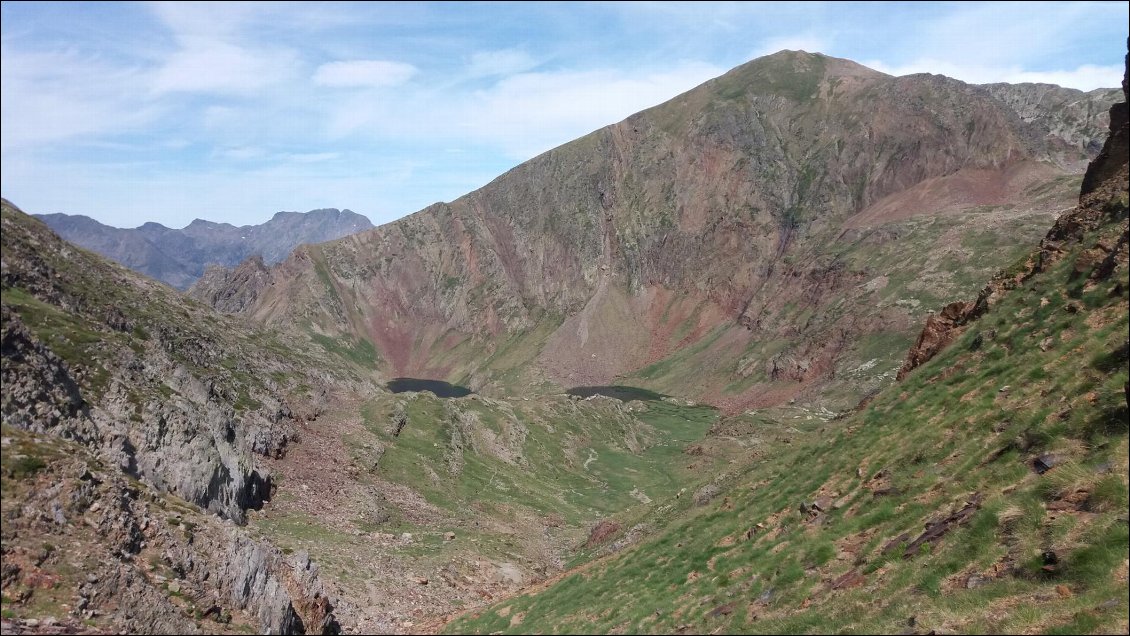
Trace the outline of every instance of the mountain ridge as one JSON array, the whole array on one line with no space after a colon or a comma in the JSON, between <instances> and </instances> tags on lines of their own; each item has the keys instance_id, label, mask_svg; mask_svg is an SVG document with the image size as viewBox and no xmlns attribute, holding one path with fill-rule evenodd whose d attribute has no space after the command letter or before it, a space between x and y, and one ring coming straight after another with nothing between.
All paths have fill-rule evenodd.
<instances>
[{"instance_id":1,"label":"mountain ridge","mask_svg":"<svg viewBox=\"0 0 1130 636\"><path fill-rule=\"evenodd\" d=\"M84 215L49 214L36 216L65 238L149 276L183 290L201 277L208 265L233 266L258 253L270 264L282 260L299 244L333 239L373 227L368 219L347 209L325 208L304 213L279 211L263 224L239 226L197 218L182 228L174 229L155 222L147 222L135 228L114 228Z\"/></svg>"},{"instance_id":2,"label":"mountain ridge","mask_svg":"<svg viewBox=\"0 0 1130 636\"><path fill-rule=\"evenodd\" d=\"M1029 121L985 88L938 76L891 77L843 59L784 51L743 65L686 93L533 158L473 192L341 241L304 247L269 272L270 283L240 295L241 311L266 322L299 320L317 333L372 341L387 372L500 388L516 376L566 387L624 380L741 410L813 394L834 376L869 362L864 341L881 325L892 325L908 345L915 308L956 292L953 279L987 278L1008 254L978 253L995 262L977 262L949 236L996 232L1006 245L1017 246L1071 202L1073 186L1064 180L1096 153L1101 109L1077 91L1058 92L1074 114ZM928 289L913 281L888 282L924 252L944 254L959 272L952 276L936 263ZM834 305L865 303L869 294L875 307L869 318L827 311ZM891 264L879 271L867 265L868 241L886 253ZM782 324L810 322L799 340ZM1029 228L1010 238L998 222ZM883 231L902 235L909 246L881 238ZM223 272L216 271L209 287L224 288ZM929 227L931 214L951 227ZM490 342L507 341L505 356ZM881 362L897 365L892 350ZM783 300L806 298L798 307Z\"/></svg>"}]
</instances>

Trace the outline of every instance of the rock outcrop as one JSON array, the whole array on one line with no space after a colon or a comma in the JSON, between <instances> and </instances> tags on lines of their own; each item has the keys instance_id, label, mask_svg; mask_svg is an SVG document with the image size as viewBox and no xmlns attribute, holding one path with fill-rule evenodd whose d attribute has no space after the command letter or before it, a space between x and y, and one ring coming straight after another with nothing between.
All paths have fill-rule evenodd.
<instances>
[{"instance_id":1,"label":"rock outcrop","mask_svg":"<svg viewBox=\"0 0 1130 636\"><path fill-rule=\"evenodd\" d=\"M272 281L272 276L262 257L257 255L248 259L233 269L228 269L218 265L211 265L207 267L202 277L187 290L187 294L225 313L241 313L248 309L259 295Z\"/></svg>"},{"instance_id":2,"label":"rock outcrop","mask_svg":"<svg viewBox=\"0 0 1130 636\"><path fill-rule=\"evenodd\" d=\"M79 446L27 433L7 431L4 439L5 467L30 455L41 459L35 472L8 471L4 475L4 592L7 599L44 595L37 582L51 579L56 589L72 591L71 617L134 633L209 633L224 623L246 622L255 632L277 634L336 633L340 631L316 568L304 554L287 555L247 536L245 531L130 480L113 467L107 468ZM82 568L77 573L66 560L80 557ZM45 554L41 546L52 546Z\"/></svg>"},{"instance_id":3,"label":"rock outcrop","mask_svg":"<svg viewBox=\"0 0 1130 636\"><path fill-rule=\"evenodd\" d=\"M913 370L931 359L963 333L967 325L983 314L998 297L1039 273L1047 271L1080 243L1088 233L1103 225L1122 222L1125 227L1130 156L1130 122L1128 118L1130 57L1128 53L1121 94L1122 100L1109 108L1109 125L1101 151L1089 164L1084 177L1077 206L1057 219L1036 250L1018 267L999 273L983 288L974 302L956 302L946 306L940 314L930 317L899 371L898 379L902 380ZM1127 242L1130 238L1124 226L1121 236L1111 240L1100 240L1077 259L1075 269L1077 274L1093 279L1108 278L1120 264L1125 267Z\"/></svg>"},{"instance_id":4,"label":"rock outcrop","mask_svg":"<svg viewBox=\"0 0 1130 636\"><path fill-rule=\"evenodd\" d=\"M897 376L897 380L903 380L909 372L927 361L951 343L961 332L964 326L978 315L974 310L978 303L958 301L945 306L940 313L929 316L922 331L908 355Z\"/></svg>"}]
</instances>

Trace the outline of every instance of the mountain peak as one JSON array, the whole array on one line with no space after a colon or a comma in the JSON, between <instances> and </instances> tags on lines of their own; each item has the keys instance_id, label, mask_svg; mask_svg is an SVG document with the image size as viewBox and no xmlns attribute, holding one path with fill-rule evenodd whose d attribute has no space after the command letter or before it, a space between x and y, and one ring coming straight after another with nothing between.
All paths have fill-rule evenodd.
<instances>
[{"instance_id":1,"label":"mountain peak","mask_svg":"<svg viewBox=\"0 0 1130 636\"><path fill-rule=\"evenodd\" d=\"M735 68L710 83L716 95L725 99L732 99L744 94L777 95L786 97L794 101L803 102L816 97L827 82L834 79L842 80L846 78L867 81L890 77L885 74L849 60L801 50L782 50L775 53L757 58Z\"/></svg>"},{"instance_id":2,"label":"mountain peak","mask_svg":"<svg viewBox=\"0 0 1130 636\"><path fill-rule=\"evenodd\" d=\"M208 220L199 218L195 218L185 229L213 228L224 227L235 227L228 223L210 221Z\"/></svg>"}]
</instances>

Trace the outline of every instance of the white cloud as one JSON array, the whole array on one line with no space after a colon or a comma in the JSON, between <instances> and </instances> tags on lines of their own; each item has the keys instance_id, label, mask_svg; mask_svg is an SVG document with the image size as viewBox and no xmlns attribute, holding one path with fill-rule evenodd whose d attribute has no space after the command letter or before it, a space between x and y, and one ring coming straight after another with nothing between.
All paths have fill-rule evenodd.
<instances>
[{"instance_id":1,"label":"white cloud","mask_svg":"<svg viewBox=\"0 0 1130 636\"><path fill-rule=\"evenodd\" d=\"M700 62L685 62L664 70L625 70L560 71L517 74L500 80L488 88L467 93L445 93L441 95L425 90L407 91L396 100L383 100L364 93L332 103L329 131L332 138L352 137L359 133L381 138L468 143L500 150L513 159L526 159L606 125L619 121L636 112L655 105L722 73L724 69Z\"/></svg>"},{"instance_id":2,"label":"white cloud","mask_svg":"<svg viewBox=\"0 0 1130 636\"><path fill-rule=\"evenodd\" d=\"M233 36L257 15L273 10L269 4L253 2L227 2L223 3L205 2L180 2L164 1L148 3L148 8L177 38L192 37L228 38Z\"/></svg>"},{"instance_id":3,"label":"white cloud","mask_svg":"<svg viewBox=\"0 0 1130 636\"><path fill-rule=\"evenodd\" d=\"M1004 81L1011 83L1019 83L1026 82L1055 84L1087 91L1099 88L1115 88L1121 85L1124 67L1117 65L1098 66L1094 65L1083 65L1073 70L1039 71L1019 71L1008 75Z\"/></svg>"},{"instance_id":4,"label":"white cloud","mask_svg":"<svg viewBox=\"0 0 1130 636\"><path fill-rule=\"evenodd\" d=\"M352 60L350 61L337 61L324 64L319 67L313 77L314 83L320 86L354 88L372 88L394 86L405 83L419 71L416 67L406 63L382 60Z\"/></svg>"},{"instance_id":5,"label":"white cloud","mask_svg":"<svg viewBox=\"0 0 1130 636\"><path fill-rule=\"evenodd\" d=\"M685 63L668 70L633 73L619 70L571 71L521 74L504 79L491 88L476 94L471 107L460 119L474 137L499 145L509 155L518 159L525 159L606 125L619 121L636 112L663 102L725 71L702 63Z\"/></svg>"},{"instance_id":6,"label":"white cloud","mask_svg":"<svg viewBox=\"0 0 1130 636\"><path fill-rule=\"evenodd\" d=\"M182 38L183 48L170 56L156 74L152 88L155 93L194 92L229 94L253 94L271 85L281 83L291 75L298 61L297 56L292 52L284 50L258 50L204 37L192 37Z\"/></svg>"},{"instance_id":7,"label":"white cloud","mask_svg":"<svg viewBox=\"0 0 1130 636\"><path fill-rule=\"evenodd\" d=\"M516 49L507 49L494 51L483 51L472 54L468 73L473 77L483 77L501 75L509 75L529 70L537 66L538 62L534 58L524 51Z\"/></svg>"},{"instance_id":8,"label":"white cloud","mask_svg":"<svg viewBox=\"0 0 1130 636\"><path fill-rule=\"evenodd\" d=\"M1053 54L1072 40L1071 36L1080 29L1081 23L1106 18L1119 3L1090 3L1080 2L1040 3L1036 8L1030 3L999 2L995 3L955 3L942 15L920 21L909 34L898 34L907 38L908 53L916 58L946 60L965 66L1011 67L1022 66L1035 56Z\"/></svg>"},{"instance_id":9,"label":"white cloud","mask_svg":"<svg viewBox=\"0 0 1130 636\"><path fill-rule=\"evenodd\" d=\"M291 153L282 156L285 161L297 163L317 163L334 160L340 157L342 153L336 152L321 152L317 153Z\"/></svg>"},{"instance_id":10,"label":"white cloud","mask_svg":"<svg viewBox=\"0 0 1130 636\"><path fill-rule=\"evenodd\" d=\"M72 51L32 53L14 50L5 45L2 50L3 72L0 76L0 141L4 151L78 138L137 129L155 120L159 114L157 108L138 99L134 87L147 81L147 74L143 70L109 65L95 57L81 55Z\"/></svg>"},{"instance_id":11,"label":"white cloud","mask_svg":"<svg viewBox=\"0 0 1130 636\"><path fill-rule=\"evenodd\" d=\"M150 88L155 96L172 93L207 93L227 95L250 95L258 93L270 86L283 83L292 78L300 66L300 57L295 51L269 44L257 44L245 34L258 21L267 20L278 9L267 3L243 2L220 3L200 2L158 2L148 5L153 14L170 32L178 48L163 58Z\"/></svg>"},{"instance_id":12,"label":"white cloud","mask_svg":"<svg viewBox=\"0 0 1130 636\"><path fill-rule=\"evenodd\" d=\"M217 150L214 155L220 158L229 159L237 161L245 161L249 160L260 159L266 156L266 151L260 148L254 147L236 147L232 148L225 148Z\"/></svg>"},{"instance_id":13,"label":"white cloud","mask_svg":"<svg viewBox=\"0 0 1130 636\"><path fill-rule=\"evenodd\" d=\"M1073 69L1041 71L1027 71L1017 66L969 65L934 59L919 59L907 64L897 65L888 65L878 61L863 62L865 65L885 73L898 76L920 73L941 74L973 84L981 84L1002 82L1013 83L1047 83L1087 91L1099 88L1111 88L1120 86L1124 70L1120 65L1099 66L1095 65L1083 65Z\"/></svg>"}]
</instances>

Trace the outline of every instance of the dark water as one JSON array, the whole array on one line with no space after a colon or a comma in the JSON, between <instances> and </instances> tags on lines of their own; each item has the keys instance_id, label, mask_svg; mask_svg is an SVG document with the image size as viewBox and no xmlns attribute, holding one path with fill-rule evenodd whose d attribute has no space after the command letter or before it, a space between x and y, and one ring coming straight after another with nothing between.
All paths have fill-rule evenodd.
<instances>
[{"instance_id":1,"label":"dark water","mask_svg":"<svg viewBox=\"0 0 1130 636\"><path fill-rule=\"evenodd\" d=\"M601 395L626 402L634 400L649 401L657 401L663 399L664 395L650 390L627 386L616 385L612 386L592 386L576 387L568 390L567 394L585 398L595 395Z\"/></svg>"},{"instance_id":2,"label":"dark water","mask_svg":"<svg viewBox=\"0 0 1130 636\"><path fill-rule=\"evenodd\" d=\"M463 397L473 392L465 387L438 380L407 378L393 378L385 386L394 393L429 391L441 398Z\"/></svg>"}]
</instances>

